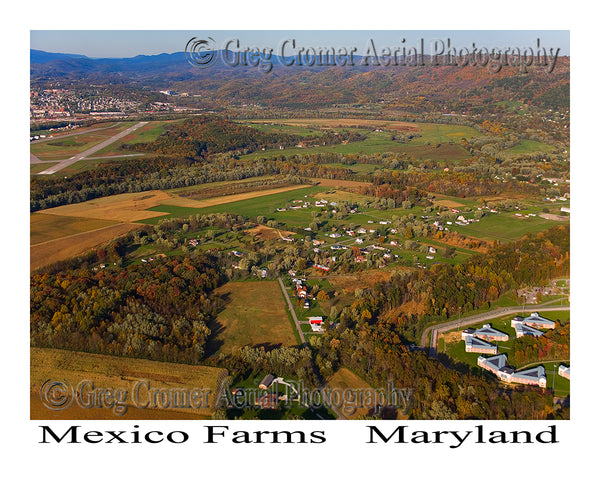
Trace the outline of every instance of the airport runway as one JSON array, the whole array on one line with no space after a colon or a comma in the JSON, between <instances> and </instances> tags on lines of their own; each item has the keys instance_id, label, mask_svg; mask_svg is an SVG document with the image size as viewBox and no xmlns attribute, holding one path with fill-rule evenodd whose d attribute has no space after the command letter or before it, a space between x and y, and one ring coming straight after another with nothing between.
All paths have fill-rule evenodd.
<instances>
[{"instance_id":1,"label":"airport runway","mask_svg":"<svg viewBox=\"0 0 600 480\"><path fill-rule=\"evenodd\" d=\"M115 135L91 148L68 159L60 161L55 165L39 173L41 175L48 175L53 174L73 164L90 156L106 147L131 133L141 127L147 124L149 122L140 122L135 125Z\"/></svg>"}]
</instances>

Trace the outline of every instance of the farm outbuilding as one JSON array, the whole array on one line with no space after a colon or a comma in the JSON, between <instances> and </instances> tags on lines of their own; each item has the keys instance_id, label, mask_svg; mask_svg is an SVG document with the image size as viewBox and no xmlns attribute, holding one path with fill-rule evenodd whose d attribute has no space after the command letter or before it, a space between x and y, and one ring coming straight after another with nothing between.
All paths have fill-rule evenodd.
<instances>
[{"instance_id":1,"label":"farm outbuilding","mask_svg":"<svg viewBox=\"0 0 600 480\"><path fill-rule=\"evenodd\" d=\"M263 379L259 385L260 390L261 389L268 389L272 384L275 378L272 374L267 374Z\"/></svg>"}]
</instances>

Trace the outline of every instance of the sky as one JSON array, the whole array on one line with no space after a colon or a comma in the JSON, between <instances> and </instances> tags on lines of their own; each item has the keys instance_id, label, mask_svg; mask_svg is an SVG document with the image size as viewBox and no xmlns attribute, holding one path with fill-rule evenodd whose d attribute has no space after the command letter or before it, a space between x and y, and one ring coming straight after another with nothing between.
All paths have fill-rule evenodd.
<instances>
[{"instance_id":1,"label":"sky","mask_svg":"<svg viewBox=\"0 0 600 480\"><path fill-rule=\"evenodd\" d=\"M277 51L282 42L288 39L295 39L297 44L309 47L358 47L358 52L364 51L371 38L377 47L400 47L417 45L423 38L426 52L430 53L435 40L450 41L452 46L458 48L473 48L473 42L478 48L537 47L538 43L547 50L560 48L560 55L570 55L570 35L569 30L396 30L196 30L30 30L30 48L55 53L80 54L95 58L125 58L140 55L151 55L184 51L186 43L193 37L202 38L212 37L219 48L223 48L228 41L239 39L241 47L269 47Z\"/></svg>"}]
</instances>

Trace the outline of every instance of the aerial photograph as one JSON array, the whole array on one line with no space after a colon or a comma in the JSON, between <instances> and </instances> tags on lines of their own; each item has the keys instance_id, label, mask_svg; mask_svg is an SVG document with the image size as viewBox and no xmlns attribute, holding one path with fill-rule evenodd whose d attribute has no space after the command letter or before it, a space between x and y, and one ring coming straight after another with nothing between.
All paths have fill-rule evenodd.
<instances>
[{"instance_id":1,"label":"aerial photograph","mask_svg":"<svg viewBox=\"0 0 600 480\"><path fill-rule=\"evenodd\" d=\"M570 420L570 35L568 30L352 31L296 30L30 30L30 214L29 329L30 420Z\"/></svg>"}]
</instances>

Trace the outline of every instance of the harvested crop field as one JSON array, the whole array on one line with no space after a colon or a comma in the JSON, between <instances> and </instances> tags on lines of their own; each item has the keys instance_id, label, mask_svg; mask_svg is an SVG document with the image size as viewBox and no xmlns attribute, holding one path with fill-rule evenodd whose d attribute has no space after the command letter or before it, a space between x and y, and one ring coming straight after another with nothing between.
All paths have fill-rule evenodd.
<instances>
[{"instance_id":1,"label":"harvested crop field","mask_svg":"<svg viewBox=\"0 0 600 480\"><path fill-rule=\"evenodd\" d=\"M309 179L315 182L320 186L343 187L352 188L352 187L356 188L361 187L373 185L368 182L352 181L348 180L328 179L314 178Z\"/></svg>"},{"instance_id":2,"label":"harvested crop field","mask_svg":"<svg viewBox=\"0 0 600 480\"><path fill-rule=\"evenodd\" d=\"M122 223L99 229L76 234L36 244L30 246L30 272L38 268L85 253L94 248L109 242L115 238L132 230L140 228L140 225L132 224Z\"/></svg>"},{"instance_id":3,"label":"harvested crop field","mask_svg":"<svg viewBox=\"0 0 600 480\"><path fill-rule=\"evenodd\" d=\"M100 198L80 203L52 208L42 211L49 214L110 220L127 223L158 216L165 215L165 212L147 211L147 209L157 206L172 198L169 194L163 191L149 191L137 193L129 193Z\"/></svg>"},{"instance_id":4,"label":"harvested crop field","mask_svg":"<svg viewBox=\"0 0 600 480\"><path fill-rule=\"evenodd\" d=\"M458 208L463 207L466 205L465 204L457 202L453 200L447 199L439 199L441 200L436 200L432 203L437 206L437 205L446 207L451 208Z\"/></svg>"},{"instance_id":5,"label":"harvested crop field","mask_svg":"<svg viewBox=\"0 0 600 480\"><path fill-rule=\"evenodd\" d=\"M210 353L222 353L227 355L244 346L263 346L267 348L296 345L296 338L286 310L286 305L281 290L277 281L248 281L244 282L229 282L215 291L219 295L226 301L225 307L209 326L213 333L209 340L208 349Z\"/></svg>"},{"instance_id":6,"label":"harvested crop field","mask_svg":"<svg viewBox=\"0 0 600 480\"><path fill-rule=\"evenodd\" d=\"M358 273L354 275L329 276L327 277L332 286L342 289L343 293L351 293L353 294L356 288L365 287L365 286L372 287L375 283L390 280L392 272L390 271L375 270ZM406 269L406 271L411 271L412 269L405 267L398 267L396 270Z\"/></svg>"},{"instance_id":7,"label":"harvested crop field","mask_svg":"<svg viewBox=\"0 0 600 480\"><path fill-rule=\"evenodd\" d=\"M53 349L30 348L30 419L170 419L201 418L211 415L221 383L227 374L225 369L210 367L179 364ZM40 390L48 379L59 380L70 385L74 392L82 393L69 407L61 411L53 411L41 403ZM124 415L116 415L114 408L83 408L76 404L85 405L86 395L92 388L84 386L83 381L93 382L94 388L102 388L123 392ZM177 389L181 392L190 392L194 389L205 389L203 394L199 395L203 403L196 408L187 407L186 398L182 393L177 398ZM166 395L155 396L154 408L149 408L153 405L151 389L155 391L165 391ZM139 408L135 405L148 405L148 408Z\"/></svg>"},{"instance_id":8,"label":"harvested crop field","mask_svg":"<svg viewBox=\"0 0 600 480\"><path fill-rule=\"evenodd\" d=\"M116 222L109 220L105 220L77 217L71 217L55 215L44 213L33 213L30 218L30 244L33 245L63 237L98 229L116 224Z\"/></svg>"}]
</instances>

